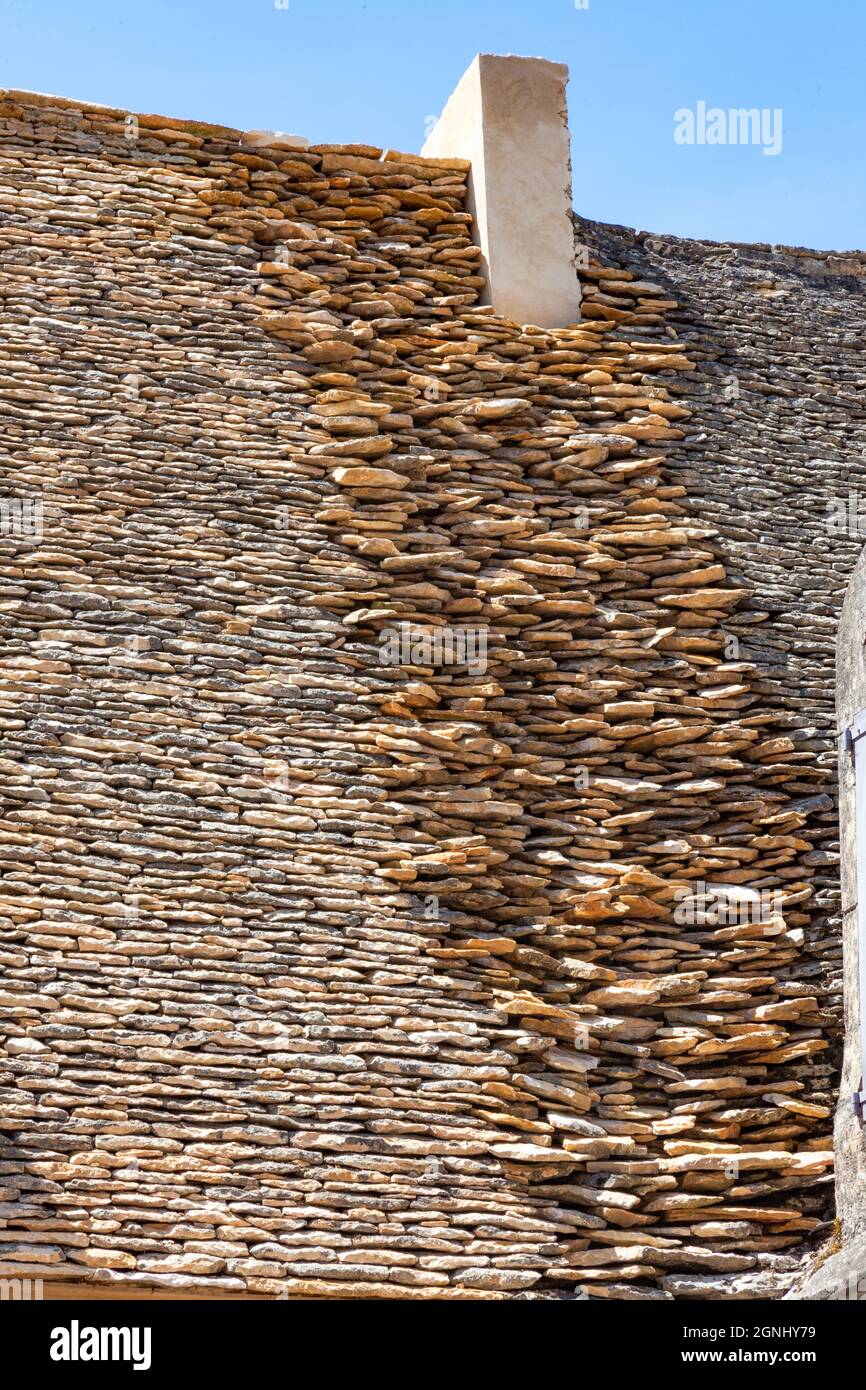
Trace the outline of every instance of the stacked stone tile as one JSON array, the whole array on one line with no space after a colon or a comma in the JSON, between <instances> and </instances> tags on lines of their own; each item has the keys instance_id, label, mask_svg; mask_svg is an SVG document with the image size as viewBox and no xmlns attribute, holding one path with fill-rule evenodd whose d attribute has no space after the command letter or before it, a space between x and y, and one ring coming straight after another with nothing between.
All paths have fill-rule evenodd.
<instances>
[{"instance_id":1,"label":"stacked stone tile","mask_svg":"<svg viewBox=\"0 0 866 1390\"><path fill-rule=\"evenodd\" d=\"M685 448L702 465L700 383L719 367L693 348L668 291L599 255L585 275L585 320L557 333L513 324L478 303L482 283L466 205L466 166L359 146L245 145L241 133L7 92L0 107L5 497L43 499L44 537L0 536L3 623L0 890L1 1271L118 1289L265 1297L730 1297L782 1291L830 1199L826 988L812 935L829 774L742 637L755 615L746 566L729 576L724 538L675 474ZM487 669L385 660L386 633L402 627L428 636L470 628L487 636ZM774 894L771 914L682 919L684 894L724 883L746 903Z\"/></svg>"},{"instance_id":2,"label":"stacked stone tile","mask_svg":"<svg viewBox=\"0 0 866 1390\"><path fill-rule=\"evenodd\" d=\"M797 248L695 242L580 221L577 236L609 265L628 266L637 277L657 279L677 304L665 317L685 341L698 369L667 383L671 394L691 407L693 427L668 450L668 469L688 489L690 510L713 519L732 581L748 589L733 622L744 650L758 667L762 696L782 718L802 762L814 761L831 776L826 790L836 792L835 634L843 596L866 535L862 464L866 456L866 375L863 370L866 253L817 253ZM826 801L811 818L818 845L811 861L817 889L809 928L811 971L829 993L828 1004L835 1018L841 1003L837 817L835 805Z\"/></svg>"}]
</instances>

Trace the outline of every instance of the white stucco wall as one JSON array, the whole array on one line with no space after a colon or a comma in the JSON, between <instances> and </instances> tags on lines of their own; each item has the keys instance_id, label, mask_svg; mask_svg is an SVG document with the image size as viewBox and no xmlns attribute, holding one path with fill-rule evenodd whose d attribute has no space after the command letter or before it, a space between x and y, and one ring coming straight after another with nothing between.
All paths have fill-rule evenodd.
<instances>
[{"instance_id":1,"label":"white stucco wall","mask_svg":"<svg viewBox=\"0 0 866 1390\"><path fill-rule=\"evenodd\" d=\"M854 767L850 755L842 750L839 761L839 793L844 979L845 1029L844 1059L835 1129L837 1165L837 1207L846 1240L866 1234L866 1129L852 1112L852 1095L860 1082L860 1019L863 1002L859 996L858 902L860 895L866 893L866 884L857 883L856 859ZM866 550L858 562L843 604L837 642L837 728L841 734L866 705Z\"/></svg>"}]
</instances>

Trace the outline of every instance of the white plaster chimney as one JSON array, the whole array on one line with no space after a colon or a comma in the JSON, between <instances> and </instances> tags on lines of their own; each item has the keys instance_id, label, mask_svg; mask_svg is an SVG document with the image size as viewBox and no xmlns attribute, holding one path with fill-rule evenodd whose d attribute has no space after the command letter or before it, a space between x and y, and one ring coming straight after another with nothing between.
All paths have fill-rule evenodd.
<instances>
[{"instance_id":1,"label":"white plaster chimney","mask_svg":"<svg viewBox=\"0 0 866 1390\"><path fill-rule=\"evenodd\" d=\"M475 218L476 240L482 250L487 289L482 301L492 304L497 312L518 322L549 328L575 324L580 318L580 290L575 265L574 231L571 216L571 161L566 99L567 67L540 58L479 54L465 72L423 148L424 156L470 159L470 210Z\"/></svg>"}]
</instances>

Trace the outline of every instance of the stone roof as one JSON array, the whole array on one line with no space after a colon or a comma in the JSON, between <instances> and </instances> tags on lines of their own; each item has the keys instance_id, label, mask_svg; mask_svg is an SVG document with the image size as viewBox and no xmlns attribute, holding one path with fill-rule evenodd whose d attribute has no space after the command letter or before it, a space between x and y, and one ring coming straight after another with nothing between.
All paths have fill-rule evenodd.
<instances>
[{"instance_id":1,"label":"stone roof","mask_svg":"<svg viewBox=\"0 0 866 1390\"><path fill-rule=\"evenodd\" d=\"M730 387L733 319L717 288L739 253L582 223L584 318L562 331L519 326L477 302L483 285L466 202L466 165L363 146L245 147L240 132L7 91L0 101L0 291L6 332L0 355L5 446L0 601L7 633L1 683L0 1178L4 1186L1 1272L124 1290L295 1297L698 1297L781 1292L829 1209L835 938L821 890L835 835L825 649L787 625L796 602L779 533L792 515L761 446L796 436L776 398L790 399L804 360L820 417L862 432L862 408L831 392L837 369L794 348L802 308L783 283L756 286L746 366ZM834 364L840 356L838 304L862 306L856 254L818 295ZM487 661L443 662L443 640L485 642ZM805 611L832 622L817 579ZM754 491L754 509L735 511L738 478Z\"/></svg>"}]
</instances>

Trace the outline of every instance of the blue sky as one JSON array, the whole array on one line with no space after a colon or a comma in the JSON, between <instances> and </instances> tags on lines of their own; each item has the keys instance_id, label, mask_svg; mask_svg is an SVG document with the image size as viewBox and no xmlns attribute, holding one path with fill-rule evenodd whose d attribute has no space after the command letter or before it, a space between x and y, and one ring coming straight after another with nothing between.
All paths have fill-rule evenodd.
<instances>
[{"instance_id":1,"label":"blue sky","mask_svg":"<svg viewBox=\"0 0 866 1390\"><path fill-rule=\"evenodd\" d=\"M476 51L539 55L569 64L575 207L587 217L681 235L840 249L863 248L866 241L866 4L858 0L601 0L579 10L573 0L286 0L195 0L3 0L0 84L231 126L287 130L320 142L367 142L409 151L421 149L428 119L437 114ZM673 141L674 112L703 101L710 107L782 108L781 153L770 157L753 145L678 145Z\"/></svg>"}]
</instances>

